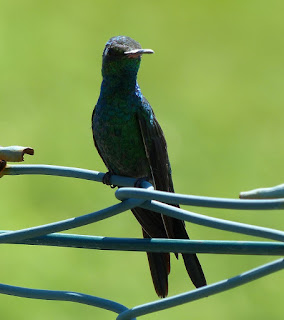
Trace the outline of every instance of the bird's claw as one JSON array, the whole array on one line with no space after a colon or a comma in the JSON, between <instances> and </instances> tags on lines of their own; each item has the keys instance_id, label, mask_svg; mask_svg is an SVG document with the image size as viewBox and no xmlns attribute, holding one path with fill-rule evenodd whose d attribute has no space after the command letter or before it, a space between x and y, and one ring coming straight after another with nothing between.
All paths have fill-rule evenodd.
<instances>
[{"instance_id":1,"label":"bird's claw","mask_svg":"<svg viewBox=\"0 0 284 320\"><path fill-rule=\"evenodd\" d=\"M4 160L0 160L0 177L2 177L4 170L6 166L6 161Z\"/></svg>"},{"instance_id":2,"label":"bird's claw","mask_svg":"<svg viewBox=\"0 0 284 320\"><path fill-rule=\"evenodd\" d=\"M111 181L111 176L112 176L111 172L108 171L103 177L102 180L103 183L110 186L112 188L118 187L115 185L111 184L110 179Z\"/></svg>"},{"instance_id":3,"label":"bird's claw","mask_svg":"<svg viewBox=\"0 0 284 320\"><path fill-rule=\"evenodd\" d=\"M148 178L146 177L141 177L143 178L139 178L135 181L134 186L134 187L141 188L141 186L144 181L148 181Z\"/></svg>"}]
</instances>

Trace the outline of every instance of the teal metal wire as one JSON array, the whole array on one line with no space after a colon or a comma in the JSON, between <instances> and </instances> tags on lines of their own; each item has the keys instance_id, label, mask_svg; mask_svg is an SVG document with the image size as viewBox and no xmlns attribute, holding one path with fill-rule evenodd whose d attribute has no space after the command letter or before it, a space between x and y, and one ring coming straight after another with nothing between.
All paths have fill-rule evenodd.
<instances>
[{"instance_id":1,"label":"teal metal wire","mask_svg":"<svg viewBox=\"0 0 284 320\"><path fill-rule=\"evenodd\" d=\"M146 181L142 183L142 188L134 188L135 179L116 176L112 176L110 182L115 185L123 186L115 192L115 196L120 202L104 209L74 218L68 219L30 228L13 231L0 231L0 243L69 247L104 250L171 252L203 253L216 254L238 254L284 256L284 235L283 231L235 222L211 217L174 207L164 203L227 209L250 210L278 210L284 208L284 199L250 200L227 199L176 194L154 190L151 184ZM170 216L201 225L222 230L260 237L274 241L275 242L253 241L206 241L167 239L140 239L118 238L65 234L57 233L109 218L137 206L149 209L155 212ZM85 304L105 309L117 313L117 320L133 320L137 317L183 304L231 289L275 272L284 269L284 259L282 258L267 264L263 265L232 278L181 294L135 307L130 309L114 301L77 292L65 291L40 290L0 284L0 293L28 298L37 299L68 301ZM12 175L35 174L60 176L90 180L101 182L105 173L76 168L42 165L10 165L5 168L4 175Z\"/></svg>"}]
</instances>

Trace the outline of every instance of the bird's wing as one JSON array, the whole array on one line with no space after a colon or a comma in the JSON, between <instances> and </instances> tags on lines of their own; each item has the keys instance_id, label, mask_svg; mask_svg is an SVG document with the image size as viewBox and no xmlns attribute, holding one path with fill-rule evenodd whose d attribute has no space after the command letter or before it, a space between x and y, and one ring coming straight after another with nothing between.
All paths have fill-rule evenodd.
<instances>
[{"instance_id":1,"label":"bird's wing","mask_svg":"<svg viewBox=\"0 0 284 320\"><path fill-rule=\"evenodd\" d=\"M138 120L145 150L152 174L152 178L156 189L163 191L174 192L173 184L171 174L171 169L168 157L166 141L164 135L160 126L156 119L154 114L146 98L144 101L144 106L146 106L142 111L137 113L137 120ZM166 234L168 238L189 239L188 235L186 231L184 221L166 216L162 215L158 225L160 231L162 228L161 222L163 222L164 228L164 234ZM201 266L197 257L195 254L182 254L187 271L192 281L197 288L207 284ZM155 213L148 211L145 218L145 212L140 215L142 221L140 223L149 220L147 226L151 225L151 220L155 214ZM156 235L149 235L152 237L159 237ZM139 214L139 209L137 213Z\"/></svg>"},{"instance_id":2,"label":"bird's wing","mask_svg":"<svg viewBox=\"0 0 284 320\"><path fill-rule=\"evenodd\" d=\"M147 100L145 98L143 102L144 107L137 112L137 120L139 124L141 135L143 140L144 146L148 161L150 166L156 189L165 191L169 191L173 192L173 186L171 178L171 170L167 150L167 146L165 138L162 130Z\"/></svg>"},{"instance_id":3,"label":"bird's wing","mask_svg":"<svg viewBox=\"0 0 284 320\"><path fill-rule=\"evenodd\" d=\"M165 138L162 130L147 100L145 98L143 102L144 108L137 113L137 120L139 124L141 134L143 141L146 154L152 174L152 178L156 189L163 191L174 192L173 184L171 174L171 169L167 151L167 146ZM166 232L169 238L174 238L176 237L175 233L173 229L173 220L177 220L167 216L162 216L163 221ZM184 223L179 220L179 223Z\"/></svg>"}]
</instances>

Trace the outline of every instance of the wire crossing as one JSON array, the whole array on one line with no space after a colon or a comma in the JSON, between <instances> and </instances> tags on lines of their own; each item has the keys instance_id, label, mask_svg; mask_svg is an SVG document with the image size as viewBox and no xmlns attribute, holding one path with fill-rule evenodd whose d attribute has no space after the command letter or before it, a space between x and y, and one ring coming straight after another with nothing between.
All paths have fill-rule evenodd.
<instances>
[{"instance_id":1,"label":"wire crossing","mask_svg":"<svg viewBox=\"0 0 284 320\"><path fill-rule=\"evenodd\" d=\"M131 178L116 176L111 176L111 184L123 186L114 192L119 203L88 214L39 226L13 231L0 231L0 243L11 243L16 244L83 248L101 250L195 253L259 255L284 256L284 231L215 218L175 207L165 203L187 205L201 207L244 210L282 210L284 206L284 199L260 199L256 200L240 199L228 199L177 194L154 190L152 185L144 180L140 188L134 188L136 180ZM139 239L90 236L58 233L109 218L137 206L145 208L155 212L205 226L222 230L274 240L273 242L257 241L225 241L162 239ZM237 276L174 296L130 308L124 306L117 302L78 292L67 291L43 290L0 284L0 293L26 298L63 301L67 301L89 305L111 311L117 314L116 320L133 320L140 316L166 309L226 291L284 269L284 259L282 258L243 273ZM95 171L76 168L45 165L7 165L1 175L49 175L81 179L102 182L104 173Z\"/></svg>"}]
</instances>

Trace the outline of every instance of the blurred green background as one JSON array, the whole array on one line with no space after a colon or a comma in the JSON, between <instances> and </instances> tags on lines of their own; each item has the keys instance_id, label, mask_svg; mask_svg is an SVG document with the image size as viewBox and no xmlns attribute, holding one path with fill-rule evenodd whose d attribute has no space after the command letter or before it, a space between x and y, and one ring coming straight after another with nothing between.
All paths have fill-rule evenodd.
<instances>
[{"instance_id":1,"label":"blurred green background","mask_svg":"<svg viewBox=\"0 0 284 320\"><path fill-rule=\"evenodd\" d=\"M282 148L284 91L283 1L162 1L70 1L0 0L0 70L1 146L15 145L32 146L35 150L34 157L26 156L26 163L39 163L73 166L104 171L104 166L93 145L91 131L91 114L99 94L101 57L105 42L114 35L128 35L139 41L143 47L155 49L155 55L144 57L139 74L139 82L143 92L152 105L167 138L176 191L182 193L237 198L240 191L283 183L283 163L284 153ZM156 299L149 273L146 256L142 253L100 252L86 250L2 245L0 282L29 287L78 291L115 300L130 307ZM117 202L111 189L98 183L43 176L20 176L1 178L1 230L8 230L33 226L92 212ZM279 319L282 312L283 273L280 272L240 288L199 301L145 317L145 319L232 319ZM0 295L0 310L2 319L115 319L115 314L91 307L69 303L31 300ZM199 255L209 283L233 276L275 258L213 255ZM78 233L96 235L141 237L141 229L129 211L111 219L72 231ZM195 211L227 219L283 229L284 218L281 212L240 212L224 210L199 209ZM181 262L173 259L170 280L170 295L193 289ZM195 239L254 239L247 237L190 225L190 236Z\"/></svg>"}]
</instances>

